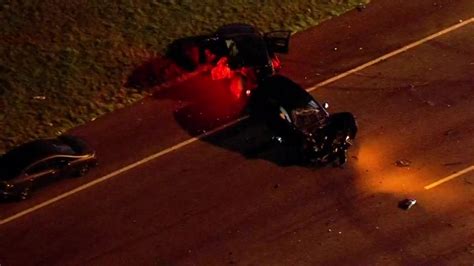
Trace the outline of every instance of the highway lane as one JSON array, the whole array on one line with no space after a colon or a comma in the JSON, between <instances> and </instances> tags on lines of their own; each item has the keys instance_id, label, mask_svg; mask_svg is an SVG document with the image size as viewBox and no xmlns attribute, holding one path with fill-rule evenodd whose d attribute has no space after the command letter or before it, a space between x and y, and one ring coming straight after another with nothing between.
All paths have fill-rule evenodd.
<instances>
[{"instance_id":1,"label":"highway lane","mask_svg":"<svg viewBox=\"0 0 474 266\"><path fill-rule=\"evenodd\" d=\"M291 45L296 48L285 59L284 73L305 85L310 86L335 74L366 62L411 41L417 40L453 24L457 21L472 16L474 9L469 1L435 1L417 1L413 3L402 3L398 1L376 0L363 12L353 11L339 18L328 21L316 28L294 36ZM161 101L145 100L139 104L113 113L71 131L71 133L81 135L97 148L101 161L101 168L96 170L86 178L65 184L58 184L26 203L3 206L0 210L0 215L4 217L45 200L112 171L179 142L185 140L189 137L176 123L171 113L177 103L170 101ZM405 21L404 26L407 30L393 32L393 28L399 25L398 21ZM336 62L340 67L336 69L327 65L331 62ZM128 145L119 145L123 140L127 140ZM339 48L337 52L332 50L335 46ZM391 15L385 15L388 11Z\"/></svg>"},{"instance_id":2,"label":"highway lane","mask_svg":"<svg viewBox=\"0 0 474 266\"><path fill-rule=\"evenodd\" d=\"M297 167L281 168L267 161L247 160L239 154L202 142L138 169L57 205L8 225L0 231L3 239L0 253L9 264L19 263L62 264L66 261L76 264L91 259L90 263L131 262L143 258L143 262L159 261L217 263L226 262L275 263L350 262L349 258L358 258L361 263L390 258L394 261L426 258L435 262L435 255L442 255L438 260L469 259L468 242L453 243L433 240L454 238L471 240L472 222L472 189L462 177L440 187L436 194L422 192L423 212L409 212L402 219L394 204L404 194L418 192L419 187L470 164L464 158L472 158L472 115L460 116L455 114L472 111L472 67L469 61L472 50L471 26L443 39L376 66L316 92L317 96L331 101L333 110L351 110L357 114L363 127L355 154L358 159L347 169L326 169L311 171ZM412 171L390 167L400 155L413 161ZM225 145L218 141L208 141L232 150L240 146L238 134ZM18 240L18 254L3 255L12 239ZM372 222L374 215L382 217L381 222L393 220L398 222L385 228ZM46 240L56 237L48 246L33 249L28 245ZM400 237L398 230L408 228L408 237ZM347 234L352 243L340 246ZM383 156L377 156L381 145L385 145ZM408 246L420 251L399 251ZM404 134L407 140L400 142L399 136ZM32 255L18 257L20 251ZM419 241L423 235L431 241ZM400 105L408 109L400 113ZM41 229L37 231L31 224L35 224ZM329 252L338 249L346 253ZM300 250L297 243L305 243ZM457 90L445 90L452 86ZM208 165L211 157L214 165Z\"/></svg>"},{"instance_id":3,"label":"highway lane","mask_svg":"<svg viewBox=\"0 0 474 266\"><path fill-rule=\"evenodd\" d=\"M282 72L303 85L308 87L390 52L473 16L474 8L470 0L453 1L449 0L436 1L430 0L422 0L409 2L398 0L376 0L361 12L355 10L335 19L330 20L313 29L292 36L291 53L283 58L284 68ZM28 201L20 204L1 204L0 217L4 218L46 201L91 181L190 138L189 134L177 124L172 114L178 104L173 100L161 100L147 99L137 104L112 113L72 130L70 133L81 136L87 140L97 149L101 165L84 178L57 183L43 191Z\"/></svg>"},{"instance_id":4,"label":"highway lane","mask_svg":"<svg viewBox=\"0 0 474 266\"><path fill-rule=\"evenodd\" d=\"M331 20L309 30L296 34L293 39L293 43L297 49L293 49L285 61L285 73L307 86L311 86L334 75L358 66L374 58L398 49L407 44L418 40L473 16L474 12L474 6L471 1L441 0L421 0L415 1L393 0L375 0L360 12L355 10L344 15Z\"/></svg>"}]
</instances>

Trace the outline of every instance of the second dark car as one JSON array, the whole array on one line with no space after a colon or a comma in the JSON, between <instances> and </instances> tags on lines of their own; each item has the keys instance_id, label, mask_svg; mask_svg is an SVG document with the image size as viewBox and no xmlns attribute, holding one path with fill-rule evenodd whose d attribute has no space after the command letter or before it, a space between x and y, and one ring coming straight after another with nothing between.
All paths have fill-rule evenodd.
<instances>
[{"instance_id":1,"label":"second dark car","mask_svg":"<svg viewBox=\"0 0 474 266\"><path fill-rule=\"evenodd\" d=\"M287 53L289 49L289 43L291 32L285 30L262 33L255 27L248 24L236 23L222 26L216 30L215 34L188 37L176 40L168 46L166 56L174 61L181 67L189 71L193 71L201 64L206 63L217 64L221 58L226 58L226 63L231 70L238 71L242 68L250 68L257 79L261 79L273 75L279 66L279 60L276 55L278 53Z\"/></svg>"},{"instance_id":2,"label":"second dark car","mask_svg":"<svg viewBox=\"0 0 474 266\"><path fill-rule=\"evenodd\" d=\"M97 161L95 151L90 148L85 141L75 136L64 135L54 139L46 139L36 140L16 147L0 157L0 196L5 199L17 199L22 200L28 198L33 190L63 177L78 177L87 173L90 168L97 165Z\"/></svg>"}]
</instances>

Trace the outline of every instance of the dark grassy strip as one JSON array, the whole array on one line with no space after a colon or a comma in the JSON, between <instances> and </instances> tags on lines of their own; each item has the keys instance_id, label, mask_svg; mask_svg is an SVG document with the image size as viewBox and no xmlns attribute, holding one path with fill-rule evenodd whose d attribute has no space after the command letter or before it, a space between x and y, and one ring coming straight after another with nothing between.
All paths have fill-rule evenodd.
<instances>
[{"instance_id":1,"label":"dark grassy strip","mask_svg":"<svg viewBox=\"0 0 474 266\"><path fill-rule=\"evenodd\" d=\"M91 0L8 0L0 2L0 77L0 153L11 147L35 138L53 136L118 108L131 104L144 97L145 93L123 88L124 81L136 66L159 52L174 39L184 36L211 32L220 25L232 22L245 22L254 24L263 30L284 29L299 31L315 25L324 20L349 10L368 1L364 0L232 0L227 1L213 0L194 1L190 0L117 0L113 1Z\"/></svg>"}]
</instances>

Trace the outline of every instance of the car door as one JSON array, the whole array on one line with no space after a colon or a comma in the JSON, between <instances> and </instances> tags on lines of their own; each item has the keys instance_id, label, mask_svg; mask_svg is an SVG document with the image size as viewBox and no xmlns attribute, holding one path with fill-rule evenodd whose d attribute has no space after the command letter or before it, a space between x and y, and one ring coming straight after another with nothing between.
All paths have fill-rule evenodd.
<instances>
[{"instance_id":1,"label":"car door","mask_svg":"<svg viewBox=\"0 0 474 266\"><path fill-rule=\"evenodd\" d=\"M271 53L288 53L289 49L289 44L291 33L291 31L282 30L280 31L276 31L268 32L264 34L264 38L267 45L268 49Z\"/></svg>"},{"instance_id":2,"label":"car door","mask_svg":"<svg viewBox=\"0 0 474 266\"><path fill-rule=\"evenodd\" d=\"M59 158L51 158L45 159L35 163L26 169L25 174L25 179L29 179L33 184L34 187L39 187L47 184L51 182L56 179L59 175L60 168L57 163Z\"/></svg>"}]
</instances>

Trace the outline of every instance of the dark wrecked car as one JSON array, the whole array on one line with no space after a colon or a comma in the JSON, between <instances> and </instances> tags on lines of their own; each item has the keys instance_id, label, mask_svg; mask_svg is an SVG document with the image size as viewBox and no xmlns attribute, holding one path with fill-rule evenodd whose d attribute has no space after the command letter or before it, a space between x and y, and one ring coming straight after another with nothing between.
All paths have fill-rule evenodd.
<instances>
[{"instance_id":1,"label":"dark wrecked car","mask_svg":"<svg viewBox=\"0 0 474 266\"><path fill-rule=\"evenodd\" d=\"M9 151L0 157L0 196L4 199L11 199L22 200L28 198L33 190L63 177L77 177L85 175L90 167L96 166L97 162L95 152L81 139L77 137L66 135L53 139L46 139L36 140L19 146Z\"/></svg>"},{"instance_id":2,"label":"dark wrecked car","mask_svg":"<svg viewBox=\"0 0 474 266\"><path fill-rule=\"evenodd\" d=\"M277 141L291 150L293 158L299 162L320 166L329 164L342 165L347 161L347 151L355 138L358 128L355 118L350 112L344 112L331 114L327 111L328 103L321 104L299 85L287 78L279 75L275 75L262 81L254 91L250 100L249 109L251 116L264 122L273 132Z\"/></svg>"},{"instance_id":3,"label":"dark wrecked car","mask_svg":"<svg viewBox=\"0 0 474 266\"><path fill-rule=\"evenodd\" d=\"M256 87L259 81L267 77L274 75L280 67L280 61L277 56L277 53L288 53L291 31L274 31L266 33L261 33L256 27L246 24L229 24L221 27L213 34L200 36L196 36L179 39L169 45L166 52L166 57L170 59L183 70L190 72L197 70L202 66L210 66L211 75L213 79L218 79L231 78L237 74L238 77L245 79L244 90L250 90Z\"/></svg>"},{"instance_id":4,"label":"dark wrecked car","mask_svg":"<svg viewBox=\"0 0 474 266\"><path fill-rule=\"evenodd\" d=\"M243 110L266 124L273 132L277 139L281 140L280 144L291 150L295 161L317 165L325 165L331 163L338 165L344 164L347 159L347 151L355 137L357 132L357 124L353 115L348 112L329 114L324 105L322 105L300 86L289 79L280 75L276 74L281 65L276 53L288 53L289 47L290 31L277 31L263 34L254 27L246 24L230 24L219 28L213 35L184 38L177 40L168 47L167 57L171 59L180 67L190 72L202 69L206 72L210 69L212 80L229 79L236 82L230 82L229 90L239 101L235 102L219 100L229 105L242 103L246 106ZM211 68L200 68L207 65ZM206 101L206 106L212 105Z\"/></svg>"}]
</instances>

